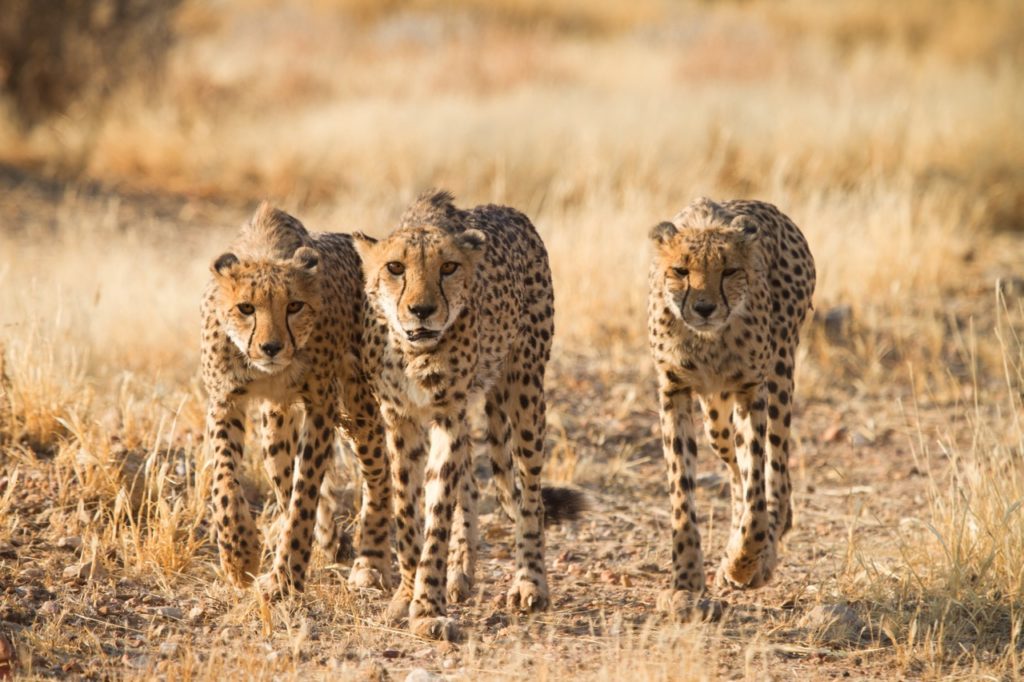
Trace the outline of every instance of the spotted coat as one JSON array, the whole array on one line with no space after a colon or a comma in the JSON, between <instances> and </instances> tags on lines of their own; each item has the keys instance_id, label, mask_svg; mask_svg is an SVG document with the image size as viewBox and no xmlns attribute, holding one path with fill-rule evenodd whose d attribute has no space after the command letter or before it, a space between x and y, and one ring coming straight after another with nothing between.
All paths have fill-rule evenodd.
<instances>
[{"instance_id":1,"label":"spotted coat","mask_svg":"<svg viewBox=\"0 0 1024 682\"><path fill-rule=\"evenodd\" d=\"M259 405L262 459L282 513L271 571L258 579L262 589L272 597L293 588L302 591L309 563L321 481L333 453L338 428L358 457L365 487L356 559L350 579L356 584L390 584L389 514L390 486L382 425L376 403L359 362L364 300L360 263L347 234L309 234L297 219L264 203L239 235L232 249L216 259L202 305L201 373L208 397L207 444L214 472L212 497L218 547L223 570L236 584L248 584L260 570L260 542L237 476L243 452L247 406Z\"/></svg>"},{"instance_id":2,"label":"spotted coat","mask_svg":"<svg viewBox=\"0 0 1024 682\"><path fill-rule=\"evenodd\" d=\"M715 202L702 198L650 232L656 250L650 272L648 318L649 342L657 374L663 446L667 464L672 510L673 588L662 596L662 606L670 608L705 590L705 576L693 494L698 450L692 422L695 401L700 401L711 447L727 466L731 476L732 514L730 537L718 577L723 584L754 588L769 581L777 564L777 541L791 526L789 458L795 359L801 325L810 307L815 283L814 263L804 236L793 222L772 205L756 201Z\"/></svg>"},{"instance_id":3,"label":"spotted coat","mask_svg":"<svg viewBox=\"0 0 1024 682\"><path fill-rule=\"evenodd\" d=\"M541 481L545 436L544 377L553 335L553 289L546 251L529 218L512 208L490 205L467 210L456 209L446 191L423 194L406 212L399 229L380 241L357 234L356 246L363 258L367 292L365 363L385 419L395 494L396 541L402 581L388 611L393 619L408 617L412 630L427 637L456 637L455 623L446 616L446 602L466 598L472 585L476 548L476 485L471 473L467 412L472 401L484 400L491 459L501 498L515 521L515 574L508 595L508 605L528 610L546 609L549 598L544 556L544 510Z\"/></svg>"}]
</instances>

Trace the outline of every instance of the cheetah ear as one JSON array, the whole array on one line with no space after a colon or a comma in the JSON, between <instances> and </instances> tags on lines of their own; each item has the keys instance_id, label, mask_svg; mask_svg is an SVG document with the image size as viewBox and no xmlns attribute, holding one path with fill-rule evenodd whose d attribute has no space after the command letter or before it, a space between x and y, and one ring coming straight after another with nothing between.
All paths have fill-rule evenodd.
<instances>
[{"instance_id":1,"label":"cheetah ear","mask_svg":"<svg viewBox=\"0 0 1024 682\"><path fill-rule=\"evenodd\" d=\"M294 265L312 274L316 272L320 259L318 252L314 248L303 246L296 250L292 258L292 261Z\"/></svg>"},{"instance_id":2,"label":"cheetah ear","mask_svg":"<svg viewBox=\"0 0 1024 682\"><path fill-rule=\"evenodd\" d=\"M378 240L363 233L357 231L352 233L353 245L361 260L365 262L372 252L374 246L378 244Z\"/></svg>"},{"instance_id":3,"label":"cheetah ear","mask_svg":"<svg viewBox=\"0 0 1024 682\"><path fill-rule=\"evenodd\" d=\"M659 244L664 244L673 237L678 234L678 230L672 222L666 221L662 221L649 231L649 238L653 241Z\"/></svg>"},{"instance_id":4,"label":"cheetah ear","mask_svg":"<svg viewBox=\"0 0 1024 682\"><path fill-rule=\"evenodd\" d=\"M234 267L239 264L239 259L234 253L228 252L218 257L211 265L211 270L215 275L222 276L227 276Z\"/></svg>"},{"instance_id":5,"label":"cheetah ear","mask_svg":"<svg viewBox=\"0 0 1024 682\"><path fill-rule=\"evenodd\" d=\"M487 240L486 234L480 230L472 229L468 229L459 234L457 238L457 242L462 249L470 251L478 251L482 249Z\"/></svg>"},{"instance_id":6,"label":"cheetah ear","mask_svg":"<svg viewBox=\"0 0 1024 682\"><path fill-rule=\"evenodd\" d=\"M760 230L758 223L752 218L746 215L738 215L730 222L730 227L742 235L745 240L755 239L759 234Z\"/></svg>"}]
</instances>

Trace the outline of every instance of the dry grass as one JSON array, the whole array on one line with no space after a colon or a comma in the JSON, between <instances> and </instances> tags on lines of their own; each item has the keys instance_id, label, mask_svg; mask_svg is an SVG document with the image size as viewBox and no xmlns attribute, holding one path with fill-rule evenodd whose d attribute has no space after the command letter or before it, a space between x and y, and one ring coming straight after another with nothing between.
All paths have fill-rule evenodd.
<instances>
[{"instance_id":1,"label":"dry grass","mask_svg":"<svg viewBox=\"0 0 1024 682\"><path fill-rule=\"evenodd\" d=\"M1020 679L1024 652L1024 427L1024 284L1019 273L1024 225L1024 101L1021 8L1010 0L935 3L785 3L449 2L377 3L323 0L298 9L278 2L184 3L158 96L127 83L94 115L57 117L25 133L0 98L0 159L32 172L2 171L0 214L0 544L0 629L14 634L21 671L32 677L71 673L168 678L358 676L423 667L461 678L704 679L777 675ZM463 203L508 201L532 215L551 251L558 304L556 356L551 384L551 477L584 485L600 504L594 520L553 535L551 555L564 599L549 616L522 623L491 607L507 530L499 518L484 517L488 547L481 598L462 615L477 626L457 649L429 645L380 626L381 598L338 588L340 567L320 566L308 597L269 607L221 582L205 524L209 474L200 455L203 398L197 384L198 302L208 264L258 197L271 196L316 229L384 232L413 194L432 184L450 187ZM819 266L818 320L808 328L800 375L803 410L797 422L797 523L777 585L757 594L730 596L736 614L721 625L673 625L649 616L654 593L666 579L665 511L644 335L648 227L699 195L760 197L777 203L804 228ZM711 555L722 548L725 502L711 488L702 491ZM817 604L844 604L866 630L852 633L811 616ZM93 579L62 578L67 564L87 565ZM252 463L252 488L267 491Z\"/></svg>"}]
</instances>

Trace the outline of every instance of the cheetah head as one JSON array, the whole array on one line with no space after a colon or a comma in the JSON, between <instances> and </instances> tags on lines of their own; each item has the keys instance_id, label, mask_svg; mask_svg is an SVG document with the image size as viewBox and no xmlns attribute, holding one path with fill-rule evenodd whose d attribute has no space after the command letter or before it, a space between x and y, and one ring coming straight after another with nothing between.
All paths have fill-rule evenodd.
<instances>
[{"instance_id":1,"label":"cheetah head","mask_svg":"<svg viewBox=\"0 0 1024 682\"><path fill-rule=\"evenodd\" d=\"M761 265L758 224L748 216L732 213L708 199L701 199L677 215L673 220L660 223L650 231L650 237L655 246L655 272L669 309L692 330L703 335L713 335L719 332L732 318L743 310L748 298L750 282L758 276Z\"/></svg>"},{"instance_id":2,"label":"cheetah head","mask_svg":"<svg viewBox=\"0 0 1024 682\"><path fill-rule=\"evenodd\" d=\"M297 249L290 259L246 259L229 252L218 257L211 266L214 277L217 316L226 333L252 366L268 374L278 373L291 364L297 352L304 347L313 332L317 313L321 307L320 282L317 273L319 258L317 250L304 246Z\"/></svg>"},{"instance_id":3,"label":"cheetah head","mask_svg":"<svg viewBox=\"0 0 1024 682\"><path fill-rule=\"evenodd\" d=\"M379 241L360 233L353 234L355 247L362 260L368 298L385 317L392 331L406 347L419 352L428 351L436 347L446 332L468 305L472 296L476 267L484 251L486 236L482 231L472 229L453 231L429 224L402 228Z\"/></svg>"}]
</instances>

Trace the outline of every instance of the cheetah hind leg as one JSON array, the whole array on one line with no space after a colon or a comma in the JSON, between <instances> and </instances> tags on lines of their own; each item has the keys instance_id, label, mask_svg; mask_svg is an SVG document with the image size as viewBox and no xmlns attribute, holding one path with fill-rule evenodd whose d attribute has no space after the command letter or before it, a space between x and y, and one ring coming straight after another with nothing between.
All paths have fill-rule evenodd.
<instances>
[{"instance_id":1,"label":"cheetah hind leg","mask_svg":"<svg viewBox=\"0 0 1024 682\"><path fill-rule=\"evenodd\" d=\"M317 543L330 563L351 563L355 558L355 551L352 537L348 530L352 525L354 518L350 512L354 505L352 489L345 485L338 471L342 454L340 450L327 469L322 483L314 532Z\"/></svg>"},{"instance_id":2,"label":"cheetah hind leg","mask_svg":"<svg viewBox=\"0 0 1024 682\"><path fill-rule=\"evenodd\" d=\"M315 539L330 563L352 563L348 581L349 586L360 588L373 588L386 590L390 588L390 571L383 572L364 557L356 557L355 544L349 530L354 524L354 492L351 487L346 485L340 470L344 464L343 458L351 455L351 448L339 440L335 445L335 455L327 466L321 488L314 531Z\"/></svg>"},{"instance_id":3,"label":"cheetah hind leg","mask_svg":"<svg viewBox=\"0 0 1024 682\"><path fill-rule=\"evenodd\" d=\"M447 586L446 595L449 603L459 603L467 601L472 595L478 544L477 503L479 495L477 482L472 467L472 462L468 461L461 477L458 500L452 524L452 533L447 570L446 582Z\"/></svg>"},{"instance_id":4,"label":"cheetah hind leg","mask_svg":"<svg viewBox=\"0 0 1024 682\"><path fill-rule=\"evenodd\" d=\"M777 528L771 523L766 505L765 468L767 461L763 444L766 427L765 403L757 392L737 400L734 423L736 430L737 460L742 473L743 493L743 510L738 528L734 521L725 556L716 576L716 582L720 585L742 588L755 588L763 586L771 577L777 564Z\"/></svg>"}]
</instances>

